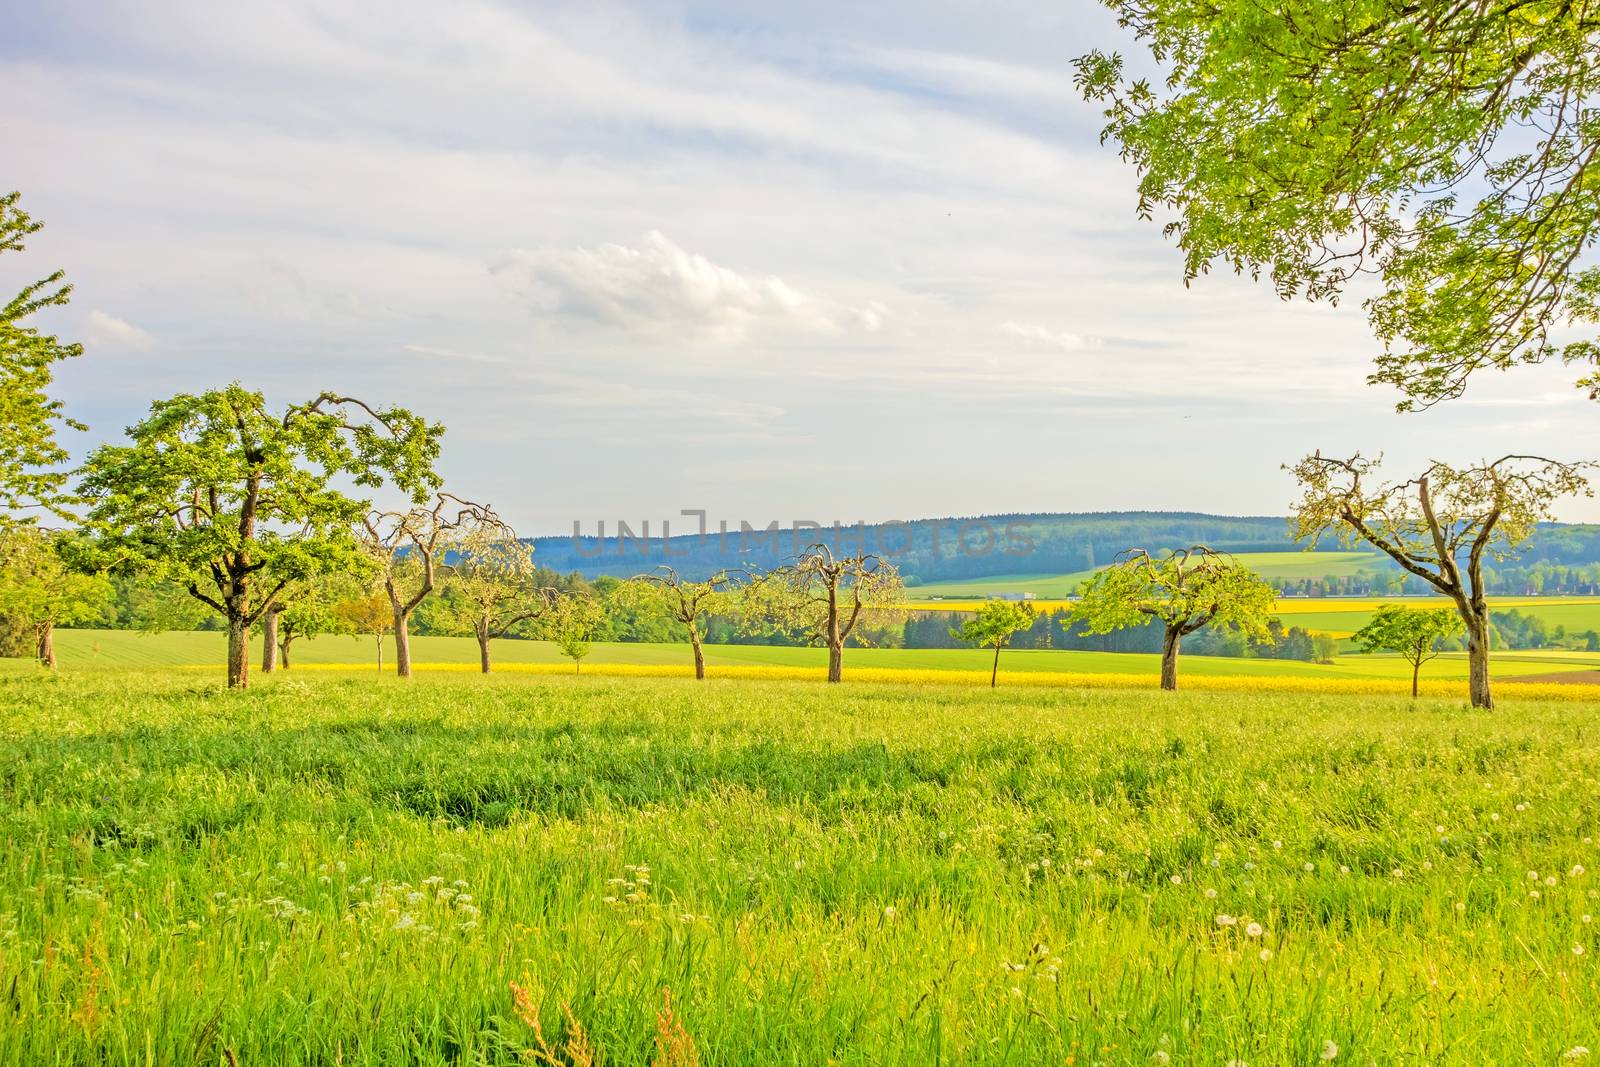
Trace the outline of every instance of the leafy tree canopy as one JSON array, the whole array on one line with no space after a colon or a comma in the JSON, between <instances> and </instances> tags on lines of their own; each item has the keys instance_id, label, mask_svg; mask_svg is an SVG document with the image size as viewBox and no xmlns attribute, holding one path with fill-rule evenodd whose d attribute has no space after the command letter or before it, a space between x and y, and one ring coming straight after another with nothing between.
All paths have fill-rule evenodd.
<instances>
[{"instance_id":1,"label":"leafy tree canopy","mask_svg":"<svg viewBox=\"0 0 1600 1067\"><path fill-rule=\"evenodd\" d=\"M600 601L589 595L577 593L567 593L556 598L542 616L542 629L545 637L555 643L563 654L574 661L575 671L581 667L581 660L590 653L595 635L603 621L604 609Z\"/></svg>"},{"instance_id":2,"label":"leafy tree canopy","mask_svg":"<svg viewBox=\"0 0 1600 1067\"><path fill-rule=\"evenodd\" d=\"M0 615L16 619L31 627L66 625L97 620L104 614L112 594L111 584L106 577L81 571L73 564L79 553L76 534L45 530L33 525L0 530Z\"/></svg>"},{"instance_id":3,"label":"leafy tree canopy","mask_svg":"<svg viewBox=\"0 0 1600 1067\"><path fill-rule=\"evenodd\" d=\"M340 488L341 478L367 488L388 483L417 500L426 497L440 482L434 469L442 429L401 408L375 409L358 400L328 393L278 414L269 410L262 395L235 385L155 402L147 419L128 430L129 445L101 445L87 460L81 492L91 505L89 515L104 565L172 578L228 620L230 635L230 684L245 685L245 632L289 583L322 575L359 573L371 564L351 532L370 506Z\"/></svg>"},{"instance_id":4,"label":"leafy tree canopy","mask_svg":"<svg viewBox=\"0 0 1600 1067\"><path fill-rule=\"evenodd\" d=\"M47 395L56 363L81 354L81 345L66 343L23 322L44 308L67 305L72 289L59 270L27 286L0 307L0 526L17 522L15 512L42 508L63 516L68 502L62 494L68 475L54 468L68 460L68 454L55 437L58 427L85 428L62 413L61 403ZM43 226L18 207L19 193L0 194L0 253L23 251L25 239Z\"/></svg>"},{"instance_id":5,"label":"leafy tree canopy","mask_svg":"<svg viewBox=\"0 0 1600 1067\"><path fill-rule=\"evenodd\" d=\"M1414 4L1403 0L1294 0L1264 5L1248 0L1104 0L1165 70L1164 82L1125 78L1121 56L1094 51L1076 61L1076 80L1085 97L1106 104L1103 139L1114 140L1139 172L1139 212L1145 217L1171 212L1166 229L1182 249L1189 280L1218 261L1256 277L1266 272L1281 295L1335 300L1359 275L1376 274L1380 289L1364 305L1384 349L1371 380L1403 389L1405 409L1460 395L1474 371L1559 358L1589 366L1579 383L1600 397L1600 347L1590 326L1600 320L1600 269L1585 257L1600 233L1600 6L1566 0L1487 0L1483 3Z\"/></svg>"},{"instance_id":6,"label":"leafy tree canopy","mask_svg":"<svg viewBox=\"0 0 1600 1067\"><path fill-rule=\"evenodd\" d=\"M1450 609L1420 609L1397 605L1381 606L1368 622L1353 635L1353 642L1365 653L1385 651L1401 654L1412 662L1426 661L1438 653L1440 641L1459 635L1462 631L1462 623L1457 613Z\"/></svg>"},{"instance_id":7,"label":"leafy tree canopy","mask_svg":"<svg viewBox=\"0 0 1600 1067\"><path fill-rule=\"evenodd\" d=\"M961 626L951 629L950 634L957 639L984 647L1002 647L1014 634L1032 627L1036 614L1031 604L997 600L984 603L973 617L964 621Z\"/></svg>"},{"instance_id":8,"label":"leafy tree canopy","mask_svg":"<svg viewBox=\"0 0 1600 1067\"><path fill-rule=\"evenodd\" d=\"M1145 550L1132 550L1115 563L1096 574L1085 587L1073 614L1087 633L1102 633L1140 624L1151 617L1183 637L1207 625L1234 628L1248 635L1266 635L1268 617L1276 596L1272 587L1230 556L1199 546L1155 557Z\"/></svg>"}]
</instances>

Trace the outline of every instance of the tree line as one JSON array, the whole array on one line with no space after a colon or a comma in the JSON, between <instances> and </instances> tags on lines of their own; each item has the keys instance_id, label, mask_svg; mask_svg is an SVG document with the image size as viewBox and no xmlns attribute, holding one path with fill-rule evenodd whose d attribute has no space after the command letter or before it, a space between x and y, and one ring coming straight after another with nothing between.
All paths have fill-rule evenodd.
<instances>
[{"instance_id":1,"label":"tree line","mask_svg":"<svg viewBox=\"0 0 1600 1067\"><path fill-rule=\"evenodd\" d=\"M264 668L288 653L284 634L308 634L332 590L352 581L362 594L326 605L327 612L361 617L364 630L393 636L396 674L410 676L410 623L449 576L462 620L470 620L488 671L491 641L535 625L579 665L605 614L591 595L537 584L529 549L491 506L444 488L438 466L445 427L408 409L328 390L279 407L240 383L156 400L120 442L102 444L72 471L57 430L81 428L49 394L55 365L82 352L29 324L34 313L67 303L71 290L58 270L26 287L0 310L0 613L31 629L40 659L53 661L52 629L82 613L104 583L121 579L168 583L217 616L226 632L228 685L248 684L250 632L267 632ZM1486 566L1523 546L1564 496L1589 492L1584 464L1516 454L1461 467L1435 462L1413 478L1385 481L1376 460L1311 454L1289 468L1302 490L1291 524L1297 542L1366 543L1452 603L1466 641L1472 704L1491 707ZM624 598L687 629L698 677L704 677L705 619L724 614L736 591L740 625L751 632L787 633L828 649L828 680L840 681L845 647L868 639L872 616L894 611L904 585L897 567L875 552L846 553L821 538L778 567L689 579L667 567L637 576ZM1182 641L1212 627L1262 640L1276 591L1226 552L1199 544L1179 550L1126 549L1087 582L1072 614L1090 636L1144 626L1161 628L1162 688L1175 689ZM961 627L962 639L996 649L1033 624L1027 613L998 602ZM18 252L38 226L12 193L0 198L0 252ZM69 525L52 530L39 520L48 515ZM399 504L379 506L379 491Z\"/></svg>"}]
</instances>

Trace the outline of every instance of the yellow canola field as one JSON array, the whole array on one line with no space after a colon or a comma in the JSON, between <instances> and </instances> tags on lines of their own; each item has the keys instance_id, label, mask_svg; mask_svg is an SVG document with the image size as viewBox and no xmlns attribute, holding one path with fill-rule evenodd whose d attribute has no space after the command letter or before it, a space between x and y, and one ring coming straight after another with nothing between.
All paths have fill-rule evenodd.
<instances>
[{"instance_id":1,"label":"yellow canola field","mask_svg":"<svg viewBox=\"0 0 1600 1067\"><path fill-rule=\"evenodd\" d=\"M1410 696L1409 679L1324 679L1280 676L1266 677L1196 675L1180 679L1180 688L1193 691L1390 696ZM1070 687L1096 689L1157 689L1160 681L1156 675L1028 671L1018 672L1000 671L999 680L1001 687ZM858 683L987 687L991 679L988 671L853 667L846 666L845 681ZM1568 701L1600 701L1600 685L1495 680L1496 698ZM708 672L711 678L822 682L827 674L823 668L758 665L713 666ZM693 677L692 667L686 664L596 664L583 668L579 677ZM1465 680L1423 680L1419 689L1423 698L1466 699ZM523 664L498 665L495 674L574 675L572 668L563 664ZM416 673L479 673L477 664L414 664ZM374 672L371 664L305 664L294 668L295 672L314 671Z\"/></svg>"}]
</instances>

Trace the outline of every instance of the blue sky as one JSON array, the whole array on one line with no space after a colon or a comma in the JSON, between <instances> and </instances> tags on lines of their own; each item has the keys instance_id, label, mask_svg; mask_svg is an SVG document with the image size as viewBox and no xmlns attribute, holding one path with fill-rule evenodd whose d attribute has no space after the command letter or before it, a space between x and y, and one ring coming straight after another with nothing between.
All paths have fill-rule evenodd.
<instances>
[{"instance_id":1,"label":"blue sky","mask_svg":"<svg viewBox=\"0 0 1600 1067\"><path fill-rule=\"evenodd\" d=\"M1421 415L1394 415L1394 393L1363 384L1375 347L1355 298L1338 307L1279 302L1268 288L1223 274L1183 287L1180 257L1134 215L1133 174L1098 142L1099 115L1072 93L1069 59L1089 49L1127 46L1109 14L1089 3L371 3L65 3L8 12L0 44L0 95L7 99L5 184L48 226L0 282L63 265L77 286L74 304L50 325L86 342L87 356L62 372L60 394L93 429L78 445L119 433L155 396L240 379L287 403L330 388L411 406L448 424L445 470L455 490L494 502L528 534L706 508L714 518L864 520L991 512L1144 508L1280 514L1295 494L1278 466L1312 450L1386 452L1396 468L1521 451L1573 458L1600 453L1595 406L1571 389L1572 372L1551 366L1479 378L1465 398ZM1600 518L1586 500L1564 508L1566 518Z\"/></svg>"}]
</instances>

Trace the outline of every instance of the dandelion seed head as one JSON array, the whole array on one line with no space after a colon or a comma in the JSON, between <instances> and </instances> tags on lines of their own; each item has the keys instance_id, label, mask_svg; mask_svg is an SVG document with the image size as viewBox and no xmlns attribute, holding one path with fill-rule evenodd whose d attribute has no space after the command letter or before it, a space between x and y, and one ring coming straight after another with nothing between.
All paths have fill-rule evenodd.
<instances>
[{"instance_id":1,"label":"dandelion seed head","mask_svg":"<svg viewBox=\"0 0 1600 1067\"><path fill-rule=\"evenodd\" d=\"M1340 1050L1338 1045L1330 1039L1325 1041L1323 1048L1320 1054L1320 1058L1325 1061L1331 1061L1337 1058Z\"/></svg>"}]
</instances>

